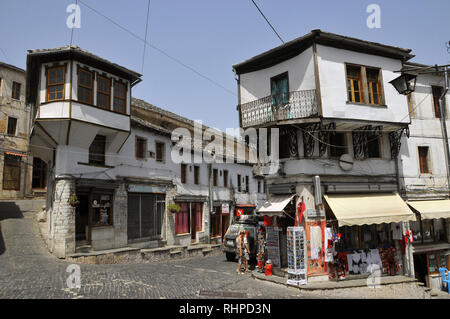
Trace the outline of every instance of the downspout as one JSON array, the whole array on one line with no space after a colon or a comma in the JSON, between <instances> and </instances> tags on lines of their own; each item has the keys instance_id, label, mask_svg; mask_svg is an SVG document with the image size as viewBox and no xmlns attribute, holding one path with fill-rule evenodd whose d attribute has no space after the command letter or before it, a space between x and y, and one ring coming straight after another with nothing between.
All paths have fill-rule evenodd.
<instances>
[{"instance_id":1,"label":"downspout","mask_svg":"<svg viewBox=\"0 0 450 319\"><path fill-rule=\"evenodd\" d=\"M446 157L447 175L447 179L449 195L450 197L450 152L449 154L450 148L449 150L448 134L446 124L445 100L445 97L448 91L448 73L447 66L445 66L444 69L444 76L445 86L442 94L440 98L439 99L440 115L444 141L444 146Z\"/></svg>"},{"instance_id":2,"label":"downspout","mask_svg":"<svg viewBox=\"0 0 450 319\"><path fill-rule=\"evenodd\" d=\"M210 163L208 164L209 176L209 221L208 225L210 230L211 230L211 216L213 213L214 212L213 207L213 184L212 163ZM211 244L211 234L209 230L208 235L208 244Z\"/></svg>"}]
</instances>

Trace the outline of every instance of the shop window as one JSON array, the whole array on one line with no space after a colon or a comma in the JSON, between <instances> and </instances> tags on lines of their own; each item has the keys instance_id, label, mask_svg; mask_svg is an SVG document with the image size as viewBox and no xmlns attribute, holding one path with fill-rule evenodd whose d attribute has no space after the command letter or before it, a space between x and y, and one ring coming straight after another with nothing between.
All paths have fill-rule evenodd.
<instances>
[{"instance_id":1,"label":"shop window","mask_svg":"<svg viewBox=\"0 0 450 319\"><path fill-rule=\"evenodd\" d=\"M20 190L21 165L21 157L13 155L5 154L4 156L3 179L3 190Z\"/></svg>"},{"instance_id":2,"label":"shop window","mask_svg":"<svg viewBox=\"0 0 450 319\"><path fill-rule=\"evenodd\" d=\"M214 207L214 214L211 214L210 229L210 236L212 237L216 237L221 236L221 207L217 206L218 207Z\"/></svg>"},{"instance_id":3,"label":"shop window","mask_svg":"<svg viewBox=\"0 0 450 319\"><path fill-rule=\"evenodd\" d=\"M202 231L202 223L203 207L202 203L192 203L191 206L193 210L195 206L195 212L194 210L195 216L195 230L198 231Z\"/></svg>"},{"instance_id":4,"label":"shop window","mask_svg":"<svg viewBox=\"0 0 450 319\"><path fill-rule=\"evenodd\" d=\"M425 146L420 146L418 147L419 161L420 173L423 174L428 174L430 173L429 164L429 147Z\"/></svg>"},{"instance_id":5,"label":"shop window","mask_svg":"<svg viewBox=\"0 0 450 319\"><path fill-rule=\"evenodd\" d=\"M18 118L8 117L7 134L13 136L15 136L16 135L17 119Z\"/></svg>"},{"instance_id":6,"label":"shop window","mask_svg":"<svg viewBox=\"0 0 450 319\"><path fill-rule=\"evenodd\" d=\"M92 104L93 102L93 80L94 78L93 73L88 70L80 68L78 74L78 101L85 103Z\"/></svg>"},{"instance_id":7,"label":"shop window","mask_svg":"<svg viewBox=\"0 0 450 319\"><path fill-rule=\"evenodd\" d=\"M55 101L64 99L65 71L65 66L57 66L53 67L47 69L47 101Z\"/></svg>"},{"instance_id":8,"label":"shop window","mask_svg":"<svg viewBox=\"0 0 450 319\"><path fill-rule=\"evenodd\" d=\"M130 193L128 196L128 220L127 224L128 230L128 239L140 239L144 238L157 239L161 239L165 206L165 194L136 194Z\"/></svg>"},{"instance_id":9,"label":"shop window","mask_svg":"<svg viewBox=\"0 0 450 319\"><path fill-rule=\"evenodd\" d=\"M97 135L94 139L89 148L89 164L96 165L105 165L105 155L106 137L101 135Z\"/></svg>"},{"instance_id":10,"label":"shop window","mask_svg":"<svg viewBox=\"0 0 450 319\"><path fill-rule=\"evenodd\" d=\"M281 74L271 78L271 90L272 102L272 106L278 106L283 105L289 103L289 89L288 72Z\"/></svg>"},{"instance_id":11,"label":"shop window","mask_svg":"<svg viewBox=\"0 0 450 319\"><path fill-rule=\"evenodd\" d=\"M369 97L369 103L378 105L382 104L381 82L380 79L380 69L378 69L366 68L367 85L368 89Z\"/></svg>"},{"instance_id":12,"label":"shop window","mask_svg":"<svg viewBox=\"0 0 450 319\"><path fill-rule=\"evenodd\" d=\"M117 112L124 113L126 113L126 88L125 84L122 83L117 81L114 81L114 95L113 110Z\"/></svg>"},{"instance_id":13,"label":"shop window","mask_svg":"<svg viewBox=\"0 0 450 319\"><path fill-rule=\"evenodd\" d=\"M165 144L161 142L155 142L155 154L156 152L155 160L158 162L164 162L165 158Z\"/></svg>"},{"instance_id":14,"label":"shop window","mask_svg":"<svg viewBox=\"0 0 450 319\"><path fill-rule=\"evenodd\" d=\"M224 187L228 187L228 170L224 170L223 173L223 185Z\"/></svg>"},{"instance_id":15,"label":"shop window","mask_svg":"<svg viewBox=\"0 0 450 319\"><path fill-rule=\"evenodd\" d=\"M181 164L181 183L185 184L187 181L187 165L185 164Z\"/></svg>"},{"instance_id":16,"label":"shop window","mask_svg":"<svg viewBox=\"0 0 450 319\"><path fill-rule=\"evenodd\" d=\"M433 228L433 221L431 220L425 219L427 220L422 220L423 238L423 242L425 243L429 243L434 241L433 238L434 231Z\"/></svg>"},{"instance_id":17,"label":"shop window","mask_svg":"<svg viewBox=\"0 0 450 319\"><path fill-rule=\"evenodd\" d=\"M218 169L213 169L213 186L216 187L218 186Z\"/></svg>"},{"instance_id":18,"label":"shop window","mask_svg":"<svg viewBox=\"0 0 450 319\"><path fill-rule=\"evenodd\" d=\"M33 160L33 167L32 184L32 188L40 189L44 189L46 187L47 177L47 164L42 160L40 158L34 157Z\"/></svg>"},{"instance_id":19,"label":"shop window","mask_svg":"<svg viewBox=\"0 0 450 319\"><path fill-rule=\"evenodd\" d=\"M435 118L440 118L440 105L439 100L442 94L442 87L440 87L432 86L432 92L433 100L434 112Z\"/></svg>"},{"instance_id":20,"label":"shop window","mask_svg":"<svg viewBox=\"0 0 450 319\"><path fill-rule=\"evenodd\" d=\"M112 194L92 194L91 204L92 210L92 216L93 226L108 226L113 224L112 211Z\"/></svg>"},{"instance_id":21,"label":"shop window","mask_svg":"<svg viewBox=\"0 0 450 319\"><path fill-rule=\"evenodd\" d=\"M12 93L11 95L12 99L19 100L20 100L21 84L22 83L14 82L13 81L12 89Z\"/></svg>"},{"instance_id":22,"label":"shop window","mask_svg":"<svg viewBox=\"0 0 450 319\"><path fill-rule=\"evenodd\" d=\"M362 67L346 65L347 79L347 83L348 101L351 102L364 102L364 98L362 90L362 81L361 68Z\"/></svg>"},{"instance_id":23,"label":"shop window","mask_svg":"<svg viewBox=\"0 0 450 319\"><path fill-rule=\"evenodd\" d=\"M181 211L175 214L175 230L176 234L182 234L189 233L190 224L189 207L189 203L180 203Z\"/></svg>"},{"instance_id":24,"label":"shop window","mask_svg":"<svg viewBox=\"0 0 450 319\"><path fill-rule=\"evenodd\" d=\"M422 232L421 228L420 221L416 220L418 221L410 221L410 227L413 233L414 244L415 243L421 243L423 239Z\"/></svg>"},{"instance_id":25,"label":"shop window","mask_svg":"<svg viewBox=\"0 0 450 319\"><path fill-rule=\"evenodd\" d=\"M194 168L194 183L195 185L199 185L200 183L200 166L195 165Z\"/></svg>"},{"instance_id":26,"label":"shop window","mask_svg":"<svg viewBox=\"0 0 450 319\"><path fill-rule=\"evenodd\" d=\"M336 133L334 134L330 134L329 137L329 145L330 143L329 150L329 156L332 157L338 158L344 154L348 153L347 152L346 142L345 135L344 133Z\"/></svg>"},{"instance_id":27,"label":"shop window","mask_svg":"<svg viewBox=\"0 0 450 319\"><path fill-rule=\"evenodd\" d=\"M111 80L107 78L99 75L97 77L97 106L101 108L108 109L110 109L111 83Z\"/></svg>"},{"instance_id":28,"label":"shop window","mask_svg":"<svg viewBox=\"0 0 450 319\"><path fill-rule=\"evenodd\" d=\"M144 159L146 150L147 140L143 138L139 137L136 137L135 144L135 153L136 159Z\"/></svg>"}]
</instances>

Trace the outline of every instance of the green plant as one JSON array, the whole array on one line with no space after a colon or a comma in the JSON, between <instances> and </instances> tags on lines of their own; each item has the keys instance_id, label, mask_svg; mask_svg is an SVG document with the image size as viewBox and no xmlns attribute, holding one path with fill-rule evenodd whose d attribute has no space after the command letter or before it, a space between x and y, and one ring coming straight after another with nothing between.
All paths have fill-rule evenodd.
<instances>
[{"instance_id":1,"label":"green plant","mask_svg":"<svg viewBox=\"0 0 450 319\"><path fill-rule=\"evenodd\" d=\"M175 213L177 213L181 211L181 207L179 205L175 204L171 204L167 206L167 208L170 212Z\"/></svg>"},{"instance_id":2,"label":"green plant","mask_svg":"<svg viewBox=\"0 0 450 319\"><path fill-rule=\"evenodd\" d=\"M76 195L74 193L69 199L69 204L72 206L76 206L80 203Z\"/></svg>"}]
</instances>

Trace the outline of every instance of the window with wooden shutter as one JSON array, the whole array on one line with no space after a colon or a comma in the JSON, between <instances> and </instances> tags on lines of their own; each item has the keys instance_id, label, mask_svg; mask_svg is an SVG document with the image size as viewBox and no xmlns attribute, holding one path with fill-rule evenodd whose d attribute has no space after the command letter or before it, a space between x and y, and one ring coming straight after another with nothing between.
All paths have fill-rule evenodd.
<instances>
[{"instance_id":1,"label":"window with wooden shutter","mask_svg":"<svg viewBox=\"0 0 450 319\"><path fill-rule=\"evenodd\" d=\"M367 85L368 89L369 97L369 103L371 104L375 104L379 105L382 104L381 97L382 97L381 90L380 73L380 69L378 69L366 68Z\"/></svg>"},{"instance_id":2,"label":"window with wooden shutter","mask_svg":"<svg viewBox=\"0 0 450 319\"><path fill-rule=\"evenodd\" d=\"M4 154L3 182L3 190L20 190L21 165L21 157L19 156Z\"/></svg>"},{"instance_id":3,"label":"window with wooden shutter","mask_svg":"<svg viewBox=\"0 0 450 319\"><path fill-rule=\"evenodd\" d=\"M179 203L181 210L181 211L175 214L175 230L176 234L182 234L189 233L190 225L189 207L189 203Z\"/></svg>"},{"instance_id":4,"label":"window with wooden shutter","mask_svg":"<svg viewBox=\"0 0 450 319\"><path fill-rule=\"evenodd\" d=\"M97 77L97 106L101 108L108 109L110 109L110 102L111 88L110 79L107 78L99 75Z\"/></svg>"},{"instance_id":5,"label":"window with wooden shutter","mask_svg":"<svg viewBox=\"0 0 450 319\"><path fill-rule=\"evenodd\" d=\"M418 147L419 159L420 173L423 174L428 174L430 173L429 164L429 147L424 146L420 146Z\"/></svg>"},{"instance_id":6,"label":"window with wooden shutter","mask_svg":"<svg viewBox=\"0 0 450 319\"><path fill-rule=\"evenodd\" d=\"M145 158L145 154L147 141L146 139L140 137L136 137L135 148L135 154L137 159L143 159Z\"/></svg>"},{"instance_id":7,"label":"window with wooden shutter","mask_svg":"<svg viewBox=\"0 0 450 319\"><path fill-rule=\"evenodd\" d=\"M198 165L194 166L194 183L195 185L199 185L200 183L200 166L196 166Z\"/></svg>"},{"instance_id":8,"label":"window with wooden shutter","mask_svg":"<svg viewBox=\"0 0 450 319\"><path fill-rule=\"evenodd\" d=\"M100 165L105 165L105 153L106 141L106 137L101 135L97 135L92 143L89 148L89 164Z\"/></svg>"},{"instance_id":9,"label":"window with wooden shutter","mask_svg":"<svg viewBox=\"0 0 450 319\"><path fill-rule=\"evenodd\" d=\"M12 91L12 96L11 94L12 99L19 100L20 100L20 98L21 84L17 82L13 82Z\"/></svg>"},{"instance_id":10,"label":"window with wooden shutter","mask_svg":"<svg viewBox=\"0 0 450 319\"><path fill-rule=\"evenodd\" d=\"M12 117L8 117L8 119L7 134L10 135L14 136L16 135L17 119Z\"/></svg>"},{"instance_id":11,"label":"window with wooden shutter","mask_svg":"<svg viewBox=\"0 0 450 319\"><path fill-rule=\"evenodd\" d=\"M164 162L165 156L164 158L165 152L165 144L160 142L155 142L155 148L156 156L155 158L157 162Z\"/></svg>"},{"instance_id":12,"label":"window with wooden shutter","mask_svg":"<svg viewBox=\"0 0 450 319\"><path fill-rule=\"evenodd\" d=\"M347 85L348 97L348 101L353 102L364 102L364 97L362 89L362 82L361 67L347 65L346 69L347 73Z\"/></svg>"},{"instance_id":13,"label":"window with wooden shutter","mask_svg":"<svg viewBox=\"0 0 450 319\"><path fill-rule=\"evenodd\" d=\"M65 71L65 66L58 66L52 67L47 69L47 101L51 101L62 100L64 99Z\"/></svg>"},{"instance_id":14,"label":"window with wooden shutter","mask_svg":"<svg viewBox=\"0 0 450 319\"><path fill-rule=\"evenodd\" d=\"M92 104L93 102L93 73L85 69L80 68L78 74L78 101L85 103Z\"/></svg>"},{"instance_id":15,"label":"window with wooden shutter","mask_svg":"<svg viewBox=\"0 0 450 319\"><path fill-rule=\"evenodd\" d=\"M181 183L185 184L186 182L186 177L187 165L185 164L181 164Z\"/></svg>"},{"instance_id":16,"label":"window with wooden shutter","mask_svg":"<svg viewBox=\"0 0 450 319\"><path fill-rule=\"evenodd\" d=\"M202 203L194 203L193 202L192 207L195 207L196 221L196 231L202 231L202 211L203 207Z\"/></svg>"},{"instance_id":17,"label":"window with wooden shutter","mask_svg":"<svg viewBox=\"0 0 450 319\"><path fill-rule=\"evenodd\" d=\"M442 95L442 87L438 87L434 86L432 88L433 102L435 118L439 118L441 117L440 110L440 104L439 100L441 95Z\"/></svg>"},{"instance_id":18,"label":"window with wooden shutter","mask_svg":"<svg viewBox=\"0 0 450 319\"><path fill-rule=\"evenodd\" d=\"M122 83L117 81L114 81L114 93L113 110L117 112L124 113L126 113L126 88L125 84Z\"/></svg>"}]
</instances>

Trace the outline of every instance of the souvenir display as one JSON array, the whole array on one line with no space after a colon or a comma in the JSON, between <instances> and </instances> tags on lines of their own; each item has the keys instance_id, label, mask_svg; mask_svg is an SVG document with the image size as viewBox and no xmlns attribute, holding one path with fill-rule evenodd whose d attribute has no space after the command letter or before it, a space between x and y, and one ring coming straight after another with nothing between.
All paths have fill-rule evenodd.
<instances>
[{"instance_id":1,"label":"souvenir display","mask_svg":"<svg viewBox=\"0 0 450 319\"><path fill-rule=\"evenodd\" d=\"M292 285L303 285L307 283L306 271L305 254L305 232L304 227L287 227L287 241L288 263L288 277L287 284Z\"/></svg>"}]
</instances>

